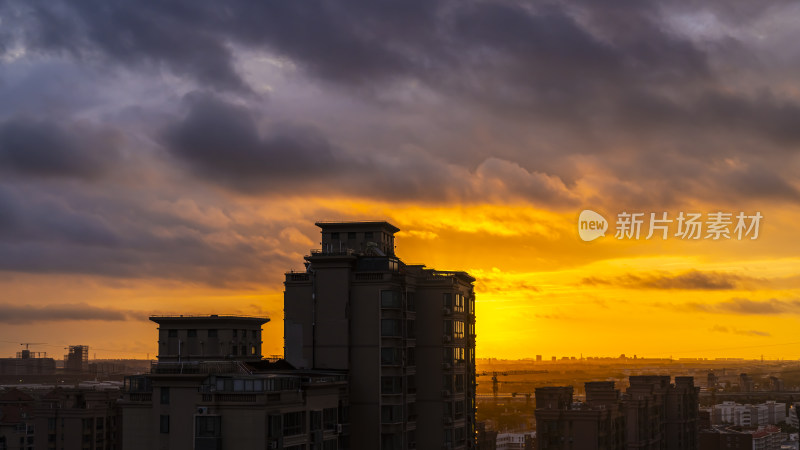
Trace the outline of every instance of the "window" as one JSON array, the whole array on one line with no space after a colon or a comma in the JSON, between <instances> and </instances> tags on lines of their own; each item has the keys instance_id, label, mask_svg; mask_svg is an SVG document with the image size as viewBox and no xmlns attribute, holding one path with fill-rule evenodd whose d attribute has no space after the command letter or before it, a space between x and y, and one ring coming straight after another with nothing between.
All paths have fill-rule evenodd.
<instances>
[{"instance_id":1,"label":"window","mask_svg":"<svg viewBox=\"0 0 800 450\"><path fill-rule=\"evenodd\" d=\"M408 393L411 394L416 393L416 379L415 375L408 375L407 378L407 385Z\"/></svg>"},{"instance_id":2,"label":"window","mask_svg":"<svg viewBox=\"0 0 800 450\"><path fill-rule=\"evenodd\" d=\"M402 337L402 321L398 319L381 319L381 335L389 337Z\"/></svg>"},{"instance_id":3,"label":"window","mask_svg":"<svg viewBox=\"0 0 800 450\"><path fill-rule=\"evenodd\" d=\"M443 389L448 390L452 390L453 388L453 377L450 375L443 375L442 382Z\"/></svg>"},{"instance_id":4,"label":"window","mask_svg":"<svg viewBox=\"0 0 800 450\"><path fill-rule=\"evenodd\" d=\"M409 366L415 366L415 349L414 347L410 347L406 349L406 365Z\"/></svg>"},{"instance_id":5,"label":"window","mask_svg":"<svg viewBox=\"0 0 800 450\"><path fill-rule=\"evenodd\" d=\"M247 330L242 330L241 336L243 337L241 338L246 338L247 336Z\"/></svg>"},{"instance_id":6,"label":"window","mask_svg":"<svg viewBox=\"0 0 800 450\"><path fill-rule=\"evenodd\" d=\"M409 448L413 448L416 447L416 443L415 430L409 430L407 433L407 440L409 444Z\"/></svg>"},{"instance_id":7,"label":"window","mask_svg":"<svg viewBox=\"0 0 800 450\"><path fill-rule=\"evenodd\" d=\"M452 429L445 429L443 433L443 441L446 446L452 445L452 437L453 439L452 433Z\"/></svg>"},{"instance_id":8,"label":"window","mask_svg":"<svg viewBox=\"0 0 800 450\"><path fill-rule=\"evenodd\" d=\"M310 430L313 431L322 430L322 411L310 411Z\"/></svg>"},{"instance_id":9,"label":"window","mask_svg":"<svg viewBox=\"0 0 800 450\"><path fill-rule=\"evenodd\" d=\"M462 444L465 440L466 436L466 431L464 427L460 427L455 429L455 438L456 441L458 445Z\"/></svg>"},{"instance_id":10,"label":"window","mask_svg":"<svg viewBox=\"0 0 800 450\"><path fill-rule=\"evenodd\" d=\"M323 444L323 450L337 450L337 440L335 439L328 439L330 440L325 440Z\"/></svg>"},{"instance_id":11,"label":"window","mask_svg":"<svg viewBox=\"0 0 800 450\"><path fill-rule=\"evenodd\" d=\"M208 332L207 337L210 338L217 338L218 336L218 330L216 329L209 329Z\"/></svg>"},{"instance_id":12,"label":"window","mask_svg":"<svg viewBox=\"0 0 800 450\"><path fill-rule=\"evenodd\" d=\"M232 347L232 354L233 356L237 356L238 348L238 346L234 345Z\"/></svg>"},{"instance_id":13,"label":"window","mask_svg":"<svg viewBox=\"0 0 800 450\"><path fill-rule=\"evenodd\" d=\"M390 347L381 348L381 364L389 366L396 365L401 365L402 356L402 352L400 348Z\"/></svg>"},{"instance_id":14,"label":"window","mask_svg":"<svg viewBox=\"0 0 800 450\"><path fill-rule=\"evenodd\" d=\"M176 329L169 329L168 332L168 337L173 338L174 338L178 337L178 333Z\"/></svg>"},{"instance_id":15,"label":"window","mask_svg":"<svg viewBox=\"0 0 800 450\"><path fill-rule=\"evenodd\" d=\"M283 436L291 436L305 433L305 415L304 411L299 411L297 412L287 413L283 414Z\"/></svg>"},{"instance_id":16,"label":"window","mask_svg":"<svg viewBox=\"0 0 800 450\"><path fill-rule=\"evenodd\" d=\"M444 328L444 334L447 336L453 337L454 331L454 324L452 320L447 320L443 322Z\"/></svg>"},{"instance_id":17,"label":"window","mask_svg":"<svg viewBox=\"0 0 800 450\"><path fill-rule=\"evenodd\" d=\"M450 293L444 293L443 296L443 306L447 308L451 308L452 306L452 294Z\"/></svg>"},{"instance_id":18,"label":"window","mask_svg":"<svg viewBox=\"0 0 800 450\"><path fill-rule=\"evenodd\" d=\"M169 404L170 402L170 394L169 387L161 387L160 390L160 403L163 404Z\"/></svg>"},{"instance_id":19,"label":"window","mask_svg":"<svg viewBox=\"0 0 800 450\"><path fill-rule=\"evenodd\" d=\"M403 421L403 409L402 405L384 405L381 407L382 423L397 423Z\"/></svg>"},{"instance_id":20,"label":"window","mask_svg":"<svg viewBox=\"0 0 800 450\"><path fill-rule=\"evenodd\" d=\"M160 432L166 434L170 432L170 419L169 415L161 415L160 418Z\"/></svg>"},{"instance_id":21,"label":"window","mask_svg":"<svg viewBox=\"0 0 800 450\"><path fill-rule=\"evenodd\" d=\"M191 338L196 338L197 336L197 330L195 329L189 329L187 333L188 337Z\"/></svg>"},{"instance_id":22,"label":"window","mask_svg":"<svg viewBox=\"0 0 800 450\"><path fill-rule=\"evenodd\" d=\"M451 363L451 365L454 361L453 352L454 349L450 347L444 347L443 350L443 362L446 363Z\"/></svg>"},{"instance_id":23,"label":"window","mask_svg":"<svg viewBox=\"0 0 800 450\"><path fill-rule=\"evenodd\" d=\"M407 323L407 332L406 337L411 339L415 338L415 321L413 320L407 320L406 325Z\"/></svg>"},{"instance_id":24,"label":"window","mask_svg":"<svg viewBox=\"0 0 800 450\"><path fill-rule=\"evenodd\" d=\"M455 404L455 419L459 419L463 418L464 414L464 401L456 401Z\"/></svg>"},{"instance_id":25,"label":"window","mask_svg":"<svg viewBox=\"0 0 800 450\"><path fill-rule=\"evenodd\" d=\"M251 350L250 354L252 355L256 355L256 350L257 352L256 346L251 346Z\"/></svg>"},{"instance_id":26,"label":"window","mask_svg":"<svg viewBox=\"0 0 800 450\"><path fill-rule=\"evenodd\" d=\"M365 232L364 235L365 240L369 240L373 239L373 232Z\"/></svg>"},{"instance_id":27,"label":"window","mask_svg":"<svg viewBox=\"0 0 800 450\"><path fill-rule=\"evenodd\" d=\"M348 232L348 240L355 240L356 238L356 233L354 232Z\"/></svg>"},{"instance_id":28,"label":"window","mask_svg":"<svg viewBox=\"0 0 800 450\"><path fill-rule=\"evenodd\" d=\"M396 376L381 376L381 394L402 394L402 377Z\"/></svg>"},{"instance_id":29,"label":"window","mask_svg":"<svg viewBox=\"0 0 800 450\"><path fill-rule=\"evenodd\" d=\"M330 234L332 240L339 240L340 238L340 233L338 232L332 232L331 235Z\"/></svg>"},{"instance_id":30,"label":"window","mask_svg":"<svg viewBox=\"0 0 800 450\"><path fill-rule=\"evenodd\" d=\"M241 348L241 354L242 356L246 356L247 354L247 347L246 345L242 345Z\"/></svg>"},{"instance_id":31,"label":"window","mask_svg":"<svg viewBox=\"0 0 800 450\"><path fill-rule=\"evenodd\" d=\"M455 390L460 393L464 391L464 375L462 374L456 374L455 377Z\"/></svg>"},{"instance_id":32,"label":"window","mask_svg":"<svg viewBox=\"0 0 800 450\"><path fill-rule=\"evenodd\" d=\"M455 302L454 311L459 312L463 312L464 310L464 297L460 294L455 294Z\"/></svg>"},{"instance_id":33,"label":"window","mask_svg":"<svg viewBox=\"0 0 800 450\"><path fill-rule=\"evenodd\" d=\"M402 308L402 304L401 295L398 291L385 290L381 292L381 308L393 308L398 309Z\"/></svg>"},{"instance_id":34,"label":"window","mask_svg":"<svg viewBox=\"0 0 800 450\"><path fill-rule=\"evenodd\" d=\"M396 433L394 434L381 434L381 450L402 450L402 434Z\"/></svg>"},{"instance_id":35,"label":"window","mask_svg":"<svg viewBox=\"0 0 800 450\"><path fill-rule=\"evenodd\" d=\"M415 311L415 293L413 292L408 292L407 295L406 305L406 309L409 311Z\"/></svg>"},{"instance_id":36,"label":"window","mask_svg":"<svg viewBox=\"0 0 800 450\"><path fill-rule=\"evenodd\" d=\"M326 430L336 430L338 422L337 419L337 408L327 408L323 410L323 428Z\"/></svg>"},{"instance_id":37,"label":"window","mask_svg":"<svg viewBox=\"0 0 800 450\"><path fill-rule=\"evenodd\" d=\"M196 437L221 437L221 416L197 416L196 419L196 432L195 430Z\"/></svg>"},{"instance_id":38,"label":"window","mask_svg":"<svg viewBox=\"0 0 800 450\"><path fill-rule=\"evenodd\" d=\"M282 416L279 414L269 415L268 424L268 436L271 438L277 438L282 436Z\"/></svg>"},{"instance_id":39,"label":"window","mask_svg":"<svg viewBox=\"0 0 800 450\"><path fill-rule=\"evenodd\" d=\"M465 327L463 321L455 321L453 325L454 327L453 337L457 339L463 339L464 337L464 331Z\"/></svg>"}]
</instances>

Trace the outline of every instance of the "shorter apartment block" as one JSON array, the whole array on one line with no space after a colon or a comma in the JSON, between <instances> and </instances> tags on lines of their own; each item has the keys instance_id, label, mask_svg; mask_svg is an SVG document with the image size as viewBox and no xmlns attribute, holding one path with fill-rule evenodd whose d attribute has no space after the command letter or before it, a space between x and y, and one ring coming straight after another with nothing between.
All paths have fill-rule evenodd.
<instances>
[{"instance_id":1,"label":"shorter apartment block","mask_svg":"<svg viewBox=\"0 0 800 450\"><path fill-rule=\"evenodd\" d=\"M255 448L297 450L311 448L330 450L349 448L347 375L344 371L296 370L284 361L268 361L261 359L261 324L266 323L267 319L229 316L171 317L151 317L159 326L159 355L149 374L128 377L125 381L123 399L120 403L123 430L122 449L214 450Z\"/></svg>"}]
</instances>

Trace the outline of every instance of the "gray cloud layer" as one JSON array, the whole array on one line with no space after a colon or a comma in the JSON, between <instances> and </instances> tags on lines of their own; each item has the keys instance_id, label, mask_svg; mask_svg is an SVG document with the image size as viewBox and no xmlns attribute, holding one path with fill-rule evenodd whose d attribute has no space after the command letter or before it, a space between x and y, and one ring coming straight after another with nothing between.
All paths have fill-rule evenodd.
<instances>
[{"instance_id":1,"label":"gray cloud layer","mask_svg":"<svg viewBox=\"0 0 800 450\"><path fill-rule=\"evenodd\" d=\"M0 270L42 273L93 273L114 276L162 276L202 282L259 280L264 267L292 268L302 244L285 249L273 238L295 223L275 217L239 224L237 199L314 195L340 195L385 201L474 203L523 202L563 210L586 204L654 208L695 200L738 205L749 201L795 203L800 197L797 179L800 105L794 89L800 54L782 44L800 39L793 23L780 22L791 2L718 1L689 6L682 2L500 1L307 2L11 1L0 3L0 219ZM587 280L656 289L732 289L743 280L724 274L691 272L674 276L635 276L619 280ZM192 202L202 213L185 215L162 205ZM215 211L228 222L213 226L202 211ZM310 238L316 230L302 228Z\"/></svg>"},{"instance_id":2,"label":"gray cloud layer","mask_svg":"<svg viewBox=\"0 0 800 450\"><path fill-rule=\"evenodd\" d=\"M44 306L24 305L19 305L0 303L0 323L13 324L25 324L37 322L72 321L122 321L130 319L136 315L129 311L93 306L83 303L48 305Z\"/></svg>"},{"instance_id":3,"label":"gray cloud layer","mask_svg":"<svg viewBox=\"0 0 800 450\"><path fill-rule=\"evenodd\" d=\"M581 283L587 285L611 285L642 289L671 289L694 290L723 290L736 289L741 281L758 281L751 278L729 273L711 272L703 272L695 270L692 270L678 274L661 273L649 274L629 274L611 279L592 277L584 278Z\"/></svg>"}]
</instances>

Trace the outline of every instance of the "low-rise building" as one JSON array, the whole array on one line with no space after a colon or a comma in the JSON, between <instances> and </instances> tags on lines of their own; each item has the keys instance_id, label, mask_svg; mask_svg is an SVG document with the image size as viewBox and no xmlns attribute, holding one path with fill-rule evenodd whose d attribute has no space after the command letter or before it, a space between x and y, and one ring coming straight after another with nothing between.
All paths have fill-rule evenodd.
<instances>
[{"instance_id":1,"label":"low-rise building","mask_svg":"<svg viewBox=\"0 0 800 450\"><path fill-rule=\"evenodd\" d=\"M268 320L261 318L218 316L187 317L172 316L150 318L160 325L158 363L154 364L150 374L127 377L125 384L123 399L120 403L122 427L122 449L207 450L250 448L299 450L310 447L331 450L349 447L347 373L342 371L296 370L284 361L271 362L261 359L260 326Z\"/></svg>"}]
</instances>

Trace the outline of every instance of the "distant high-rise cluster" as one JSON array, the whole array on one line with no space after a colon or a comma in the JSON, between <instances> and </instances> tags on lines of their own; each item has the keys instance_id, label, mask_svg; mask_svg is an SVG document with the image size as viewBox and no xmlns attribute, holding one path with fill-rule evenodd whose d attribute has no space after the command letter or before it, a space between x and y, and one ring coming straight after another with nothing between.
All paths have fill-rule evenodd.
<instances>
[{"instance_id":1,"label":"distant high-rise cluster","mask_svg":"<svg viewBox=\"0 0 800 450\"><path fill-rule=\"evenodd\" d=\"M624 395L614 388L614 382L590 382L585 384L586 402L574 402L572 387L545 387L536 389L536 399L537 445L539 449L560 450L574 449L591 450L653 450L657 449L678 450L698 450L698 422L699 388L694 386L693 377L675 377L675 383L671 385L669 376L648 376L630 376L630 386Z\"/></svg>"}]
</instances>

